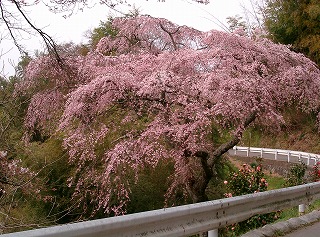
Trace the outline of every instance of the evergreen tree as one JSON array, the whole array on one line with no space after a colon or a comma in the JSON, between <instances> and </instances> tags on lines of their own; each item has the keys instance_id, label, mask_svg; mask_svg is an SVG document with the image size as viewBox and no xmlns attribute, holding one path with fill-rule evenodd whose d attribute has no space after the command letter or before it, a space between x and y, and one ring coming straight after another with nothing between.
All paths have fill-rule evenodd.
<instances>
[{"instance_id":1,"label":"evergreen tree","mask_svg":"<svg viewBox=\"0 0 320 237\"><path fill-rule=\"evenodd\" d=\"M318 0L266 0L266 5L265 14L266 18L265 25L270 34L270 37L276 42L284 44L291 44L296 51L303 53L319 65L320 65L320 46L319 42L320 38L320 4Z\"/></svg>"}]
</instances>

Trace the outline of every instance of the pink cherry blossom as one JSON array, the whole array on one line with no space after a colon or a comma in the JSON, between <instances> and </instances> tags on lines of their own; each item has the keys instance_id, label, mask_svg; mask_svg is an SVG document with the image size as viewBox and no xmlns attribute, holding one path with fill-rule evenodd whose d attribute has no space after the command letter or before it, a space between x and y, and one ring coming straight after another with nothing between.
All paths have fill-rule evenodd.
<instances>
[{"instance_id":1,"label":"pink cherry blossom","mask_svg":"<svg viewBox=\"0 0 320 237\"><path fill-rule=\"evenodd\" d=\"M139 177L139 171L147 166L155 167L160 160L171 160L174 164L175 172L170 176L171 186L168 190L167 197L173 196L179 188L195 202L206 199L205 189L208 182L214 174L215 160L233 146L239 142L245 129L252 124L259 124L271 129L278 129L285 121L282 114L287 106L295 105L296 109L309 113L318 113L320 105L320 71L314 63L302 55L291 51L287 46L272 43L267 39L259 38L254 40L246 37L217 31L201 32L185 26L178 26L164 19L143 16L134 18L124 18L114 19L113 26L119 30L118 36L102 38L96 50L91 52L86 56L65 56L66 70L60 67L48 56L41 57L32 62L27 69L26 80L22 84L39 91L33 95L25 121L28 134L32 134L32 129L36 129L64 132L64 147L68 151L70 164L76 167L74 176L69 179L69 186L75 187L73 198L78 200L80 204L89 196L96 208L117 214L125 213L126 205L130 197L128 170L133 171L136 181ZM213 126L219 133L223 130L230 132L230 141L224 144L216 144L213 138Z\"/></svg>"}]
</instances>

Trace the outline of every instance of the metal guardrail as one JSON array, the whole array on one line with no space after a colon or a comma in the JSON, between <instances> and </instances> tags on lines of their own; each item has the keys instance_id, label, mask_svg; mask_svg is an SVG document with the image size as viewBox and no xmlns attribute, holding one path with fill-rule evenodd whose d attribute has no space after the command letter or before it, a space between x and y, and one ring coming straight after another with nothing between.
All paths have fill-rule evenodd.
<instances>
[{"instance_id":1,"label":"metal guardrail","mask_svg":"<svg viewBox=\"0 0 320 237\"><path fill-rule=\"evenodd\" d=\"M121 216L69 224L2 235L4 237L93 237L114 237L118 236L129 237L145 237L152 236L156 237L165 236L188 236L202 232L209 231L209 236L217 236L217 231L213 231L231 224L246 220L254 215L268 213L286 208L309 203L320 198L320 182L308 184L258 193L222 199L200 203L168 208L145 212ZM313 165L319 161L319 155L309 153L285 150L263 148L247 147L236 147L228 151L230 155L245 156L249 157L258 156L263 158L291 162L298 162L303 161L308 165Z\"/></svg>"},{"instance_id":2,"label":"metal guardrail","mask_svg":"<svg viewBox=\"0 0 320 237\"><path fill-rule=\"evenodd\" d=\"M113 237L124 236L128 237L167 236L189 236L194 234L219 228L245 220L257 214L267 213L298 205L302 203L308 203L320 197L320 182L308 184L287 188L252 194L194 204L168 208L157 210L133 214L89 221L46 228L8 234L4 234L3 237L78 237Z\"/></svg>"},{"instance_id":3,"label":"metal guardrail","mask_svg":"<svg viewBox=\"0 0 320 237\"><path fill-rule=\"evenodd\" d=\"M281 161L286 161L292 163L300 163L301 161L305 163L306 165L311 166L315 165L316 163L320 161L320 155L316 154L297 151L286 150L278 149L263 148L249 147L244 147L236 146L234 147L228 151L230 155L240 156L245 157L260 157L266 159L276 160Z\"/></svg>"}]
</instances>

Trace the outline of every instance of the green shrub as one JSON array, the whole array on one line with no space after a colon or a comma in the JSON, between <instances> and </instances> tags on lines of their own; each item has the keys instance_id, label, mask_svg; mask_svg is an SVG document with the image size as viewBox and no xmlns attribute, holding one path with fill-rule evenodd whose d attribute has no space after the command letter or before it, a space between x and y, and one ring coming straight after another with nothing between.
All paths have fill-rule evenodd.
<instances>
[{"instance_id":1,"label":"green shrub","mask_svg":"<svg viewBox=\"0 0 320 237\"><path fill-rule=\"evenodd\" d=\"M295 165L291 166L289 171L287 175L286 174L286 179L285 186L288 187L300 185L306 183L306 179L305 177L307 166L307 165L302 162L298 164L293 164Z\"/></svg>"},{"instance_id":2,"label":"green shrub","mask_svg":"<svg viewBox=\"0 0 320 237\"><path fill-rule=\"evenodd\" d=\"M224 182L227 187L228 191L225 195L226 197L230 197L260 192L266 191L268 187L268 184L265 178L265 175L262 169L262 165L254 163L250 165L244 163L241 168L236 172L230 174L229 179ZM268 213L270 214L257 215L252 217L247 220L232 225L227 227L223 232L223 236L238 236L238 235L246 232L251 229L255 229L260 227L266 224L273 222L279 218L279 212Z\"/></svg>"}]
</instances>

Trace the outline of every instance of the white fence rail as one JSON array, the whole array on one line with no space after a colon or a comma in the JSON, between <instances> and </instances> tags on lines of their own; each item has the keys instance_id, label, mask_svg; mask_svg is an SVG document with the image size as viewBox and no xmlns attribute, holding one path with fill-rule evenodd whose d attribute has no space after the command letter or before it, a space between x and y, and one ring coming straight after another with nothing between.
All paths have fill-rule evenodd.
<instances>
[{"instance_id":1,"label":"white fence rail","mask_svg":"<svg viewBox=\"0 0 320 237\"><path fill-rule=\"evenodd\" d=\"M4 237L101 237L114 237L118 236L127 237L145 237L152 236L156 237L165 236L188 236L202 232L209 231L209 236L217 236L217 231L213 231L231 224L245 220L255 215L260 214L268 213L286 208L309 203L320 198L320 182L308 184L287 188L223 199L194 204L175 207L145 212L84 222L63 225L2 235ZM229 151L229 155L246 156L250 157L257 156L267 159L280 160L290 162L298 162L302 161L309 165L314 165L319 159L319 155L293 151L262 148L246 147L235 147Z\"/></svg>"},{"instance_id":2,"label":"white fence rail","mask_svg":"<svg viewBox=\"0 0 320 237\"><path fill-rule=\"evenodd\" d=\"M285 150L277 149L263 148L249 147L245 147L235 146L234 148L229 150L229 154L232 155L240 156L245 157L260 157L266 159L276 160L281 161L286 161L292 163L300 163L300 160L301 161L306 164L306 165L311 166L315 165L319 160L320 162L320 155L316 154L297 151Z\"/></svg>"},{"instance_id":3,"label":"white fence rail","mask_svg":"<svg viewBox=\"0 0 320 237\"><path fill-rule=\"evenodd\" d=\"M320 198L320 182L308 184L287 188L223 199L194 204L163 209L115 217L52 227L8 234L4 234L3 237L78 237L109 237L124 236L128 237L167 236L189 236L193 234L220 228L241 221L245 220L254 215L272 212L303 203L307 203Z\"/></svg>"}]
</instances>

